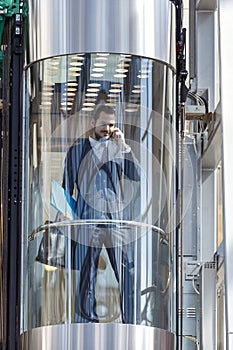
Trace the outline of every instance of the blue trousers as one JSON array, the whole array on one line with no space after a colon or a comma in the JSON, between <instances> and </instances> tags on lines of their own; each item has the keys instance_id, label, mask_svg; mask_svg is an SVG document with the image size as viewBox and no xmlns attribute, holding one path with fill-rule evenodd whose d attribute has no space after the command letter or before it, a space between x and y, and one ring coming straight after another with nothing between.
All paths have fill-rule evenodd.
<instances>
[{"instance_id":1,"label":"blue trousers","mask_svg":"<svg viewBox=\"0 0 233 350\"><path fill-rule=\"evenodd\" d=\"M134 315L134 270L133 247L133 243L124 244L124 243L121 239L116 246L116 241L114 235L114 230L110 229L111 230L101 227L93 235L90 240L89 246L84 248L78 247L84 250L85 248L85 256L82 263L80 275L78 307L78 312L81 316L81 317L90 322L99 322L98 316L96 312L96 301L95 290L98 268L100 254L103 246L105 246L110 262L120 289L120 302L122 321L124 323L133 323Z\"/></svg>"}]
</instances>

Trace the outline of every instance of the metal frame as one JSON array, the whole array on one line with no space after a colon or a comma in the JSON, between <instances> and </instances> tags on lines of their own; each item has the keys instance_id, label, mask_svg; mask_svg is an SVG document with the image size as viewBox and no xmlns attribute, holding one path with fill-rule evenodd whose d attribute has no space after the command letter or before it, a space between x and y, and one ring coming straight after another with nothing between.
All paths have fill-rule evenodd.
<instances>
[{"instance_id":1,"label":"metal frame","mask_svg":"<svg viewBox=\"0 0 233 350\"><path fill-rule=\"evenodd\" d=\"M175 67L175 12L172 4L169 0L165 1L157 0L120 0L116 1L102 0L29 0L29 36L30 56L28 65L38 60L57 55L87 52L102 52L119 53L137 55L160 60Z\"/></svg>"},{"instance_id":2,"label":"metal frame","mask_svg":"<svg viewBox=\"0 0 233 350\"><path fill-rule=\"evenodd\" d=\"M4 250L3 254L4 282L4 330L3 349L12 350L17 350L19 345L19 308L20 302L19 298L20 254L20 216L21 190L20 186L21 180L20 162L21 152L20 140L21 120L21 95L22 59L23 52L22 49L22 18L21 14L16 14L13 18L8 21L8 30L6 55L4 63L4 72L3 105L7 107L3 114L3 148L4 148L2 165L3 167L2 177L3 223L3 240Z\"/></svg>"},{"instance_id":3,"label":"metal frame","mask_svg":"<svg viewBox=\"0 0 233 350\"><path fill-rule=\"evenodd\" d=\"M26 333L21 336L21 348L24 350L38 349L45 350L51 350L78 349L93 350L91 349L102 350L109 350L110 348L113 350L125 349L130 350L140 350L143 348L147 350L175 350L176 343L174 334L161 329L141 325L117 324L116 323L102 324L88 323L90 324L76 324L58 325L36 328Z\"/></svg>"}]
</instances>

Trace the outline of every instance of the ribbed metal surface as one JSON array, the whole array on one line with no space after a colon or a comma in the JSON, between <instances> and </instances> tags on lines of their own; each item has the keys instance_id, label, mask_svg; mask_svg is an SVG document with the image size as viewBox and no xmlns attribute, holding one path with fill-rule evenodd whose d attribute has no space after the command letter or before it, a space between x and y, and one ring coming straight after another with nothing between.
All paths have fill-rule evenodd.
<instances>
[{"instance_id":1,"label":"ribbed metal surface","mask_svg":"<svg viewBox=\"0 0 233 350\"><path fill-rule=\"evenodd\" d=\"M76 349L95 350L125 350L175 350L175 338L173 334L161 329L143 326L115 324L97 324L91 323L89 324L81 324L59 325L36 328L26 333L21 336L21 349L26 350L55 350L72 350Z\"/></svg>"},{"instance_id":2,"label":"ribbed metal surface","mask_svg":"<svg viewBox=\"0 0 233 350\"><path fill-rule=\"evenodd\" d=\"M64 54L87 52L106 52L132 54L158 59L174 66L175 60L175 47L174 42L175 28L174 5L168 0L75 0L29 0L29 36L30 44L29 49L30 63L43 58Z\"/></svg>"}]
</instances>

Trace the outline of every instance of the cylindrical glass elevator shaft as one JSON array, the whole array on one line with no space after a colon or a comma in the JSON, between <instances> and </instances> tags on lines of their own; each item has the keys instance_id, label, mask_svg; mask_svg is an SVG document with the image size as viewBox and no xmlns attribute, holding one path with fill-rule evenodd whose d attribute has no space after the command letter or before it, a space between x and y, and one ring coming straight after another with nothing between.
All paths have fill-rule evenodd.
<instances>
[{"instance_id":1,"label":"cylindrical glass elevator shaft","mask_svg":"<svg viewBox=\"0 0 233 350\"><path fill-rule=\"evenodd\" d=\"M23 331L49 325L93 322L100 323L122 323L151 326L170 331L172 316L172 266L171 245L172 241L173 195L173 84L174 74L169 67L159 62L130 55L103 53L57 56L35 63L28 69L27 94L29 100L25 140L25 180L24 235L25 259L23 275ZM91 137L93 130L92 124L94 110L100 106L106 106L115 112L117 128L121 130L130 149L124 153L124 159L111 145L114 141L109 140L109 158L106 163L111 163L112 177L116 176L113 163L120 164L125 176L120 178L121 184L116 189L116 197L109 186L106 197L99 188L101 172L97 159L92 166L92 153L80 158L75 170L85 186L72 190L69 199L64 185L65 165L70 148ZM83 197L88 204L88 209L77 209ZM72 177L72 169L68 167L66 176ZM101 236L97 243L93 235ZM71 207L77 198L76 209ZM124 163L127 156L130 164ZM97 249L102 251L96 255Z\"/></svg>"},{"instance_id":2,"label":"cylindrical glass elevator shaft","mask_svg":"<svg viewBox=\"0 0 233 350\"><path fill-rule=\"evenodd\" d=\"M118 30L109 20L111 14L122 14L121 23L124 29L131 19L131 0L119 3L103 1L99 17L106 15L111 25L117 40L115 49L109 51L111 40L100 39L98 27L95 41L87 37L93 30L92 11L89 19L90 29L81 20L81 14L96 5L95 1L69 0L64 12L73 18L72 8L79 13L79 39L85 26L85 38L76 42L73 35L67 40L67 31L76 24L71 20L70 25L61 18L59 31L64 30L61 43L55 40L51 46L47 45L56 34L55 28L48 35L48 42L32 42L40 22L47 22L51 11L42 15L42 4L50 7L40 0L31 2L31 29L35 29L31 38L31 56L30 64L25 67L25 102L24 165L22 239L23 254L22 270L21 341L22 349L76 349L78 343L80 349L113 349L131 349L172 350L176 346L173 331L173 233L175 217L174 208L174 146L175 142L174 121L174 71L168 60L169 44L147 56L159 53L158 57L150 58L145 56L147 47L133 41L131 49L126 47L141 27L141 3L137 1L133 13L135 21L131 26L137 31L119 41ZM149 3L154 12L162 12L170 29L169 18L166 14L170 7L157 0L144 3L148 15ZM61 5L54 13L61 13ZM49 25L57 23L57 16ZM45 33L42 27L40 40Z\"/></svg>"}]
</instances>

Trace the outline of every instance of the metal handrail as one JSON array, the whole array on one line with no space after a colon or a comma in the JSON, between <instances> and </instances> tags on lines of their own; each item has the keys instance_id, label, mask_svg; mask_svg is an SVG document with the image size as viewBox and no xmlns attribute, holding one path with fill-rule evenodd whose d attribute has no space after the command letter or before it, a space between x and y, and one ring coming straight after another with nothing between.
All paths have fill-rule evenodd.
<instances>
[{"instance_id":1,"label":"metal handrail","mask_svg":"<svg viewBox=\"0 0 233 350\"><path fill-rule=\"evenodd\" d=\"M91 219L87 220L67 220L54 222L46 220L45 223L39 226L35 229L32 232L28 237L28 240L31 241L35 239L37 234L44 231L49 228L52 227L57 227L55 228L64 227L78 226L97 225L104 225L133 226L137 226L150 229L157 232L161 235L162 240L168 241L168 234L166 234L164 230L154 225L152 225L135 221L123 220L94 220L96 219L90 220Z\"/></svg>"}]
</instances>

